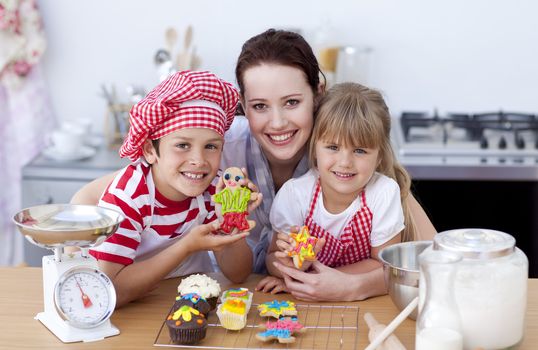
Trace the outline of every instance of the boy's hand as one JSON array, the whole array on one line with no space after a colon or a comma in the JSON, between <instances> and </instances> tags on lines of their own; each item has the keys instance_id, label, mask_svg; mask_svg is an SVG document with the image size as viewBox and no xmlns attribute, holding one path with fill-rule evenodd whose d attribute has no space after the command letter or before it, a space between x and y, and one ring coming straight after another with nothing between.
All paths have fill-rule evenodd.
<instances>
[{"instance_id":1,"label":"boy's hand","mask_svg":"<svg viewBox=\"0 0 538 350\"><path fill-rule=\"evenodd\" d=\"M187 249L191 252L206 250L218 251L229 245L238 241L248 236L249 232L244 232L232 235L216 235L212 233L218 230L220 226L218 219L210 223L197 226L192 229L180 242L187 245Z\"/></svg>"},{"instance_id":2,"label":"boy's hand","mask_svg":"<svg viewBox=\"0 0 538 350\"><path fill-rule=\"evenodd\" d=\"M282 292L288 292L287 288L283 279L277 277L271 276L267 276L259 282L255 288L256 291L261 291L265 293L276 294Z\"/></svg>"},{"instance_id":3,"label":"boy's hand","mask_svg":"<svg viewBox=\"0 0 538 350\"><path fill-rule=\"evenodd\" d=\"M248 175L247 170L246 168L240 168L244 175L245 173L245 178L242 179L238 182L240 186L246 187L250 189L251 190L250 199L247 209L250 212L254 211L261 203L262 199L262 194L258 192L258 190L257 186L248 179Z\"/></svg>"}]
</instances>

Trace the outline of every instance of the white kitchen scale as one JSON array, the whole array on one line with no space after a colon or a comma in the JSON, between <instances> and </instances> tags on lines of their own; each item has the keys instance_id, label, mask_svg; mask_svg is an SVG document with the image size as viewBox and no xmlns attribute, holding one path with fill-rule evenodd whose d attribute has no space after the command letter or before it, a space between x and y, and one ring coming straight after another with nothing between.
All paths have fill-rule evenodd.
<instances>
[{"instance_id":1,"label":"white kitchen scale","mask_svg":"<svg viewBox=\"0 0 538 350\"><path fill-rule=\"evenodd\" d=\"M62 204L50 204L37 206L25 209L15 215L13 219L20 231L32 244L55 251L54 255L44 256L42 261L43 273L44 311L39 313L35 317L64 343L81 341L86 342L100 340L121 333L109 320L116 306L116 292L110 279L98 269L97 261L87 254L88 248L100 243L115 232L124 217L116 211L95 206ZM63 252L65 246L78 246L82 250L72 254Z\"/></svg>"}]
</instances>

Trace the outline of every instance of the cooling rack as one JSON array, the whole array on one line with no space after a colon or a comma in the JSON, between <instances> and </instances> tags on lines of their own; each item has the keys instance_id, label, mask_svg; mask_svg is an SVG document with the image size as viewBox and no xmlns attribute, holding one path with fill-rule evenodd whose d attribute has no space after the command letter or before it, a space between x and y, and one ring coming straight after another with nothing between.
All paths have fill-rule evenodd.
<instances>
[{"instance_id":1,"label":"cooling rack","mask_svg":"<svg viewBox=\"0 0 538 350\"><path fill-rule=\"evenodd\" d=\"M166 316L155 339L154 346L165 347L208 349L330 349L356 349L358 341L359 306L318 305L300 304L296 305L298 313L298 320L307 330L303 333L294 335L296 339L295 343L281 344L276 340L268 342L262 342L256 338L256 333L263 331L259 326L269 319L258 315L257 304L253 304L247 316L247 326L239 331L233 331L227 330L220 326L219 320L213 310L208 318L208 326L206 336L203 340L194 345L178 345L171 342L166 322Z\"/></svg>"}]
</instances>

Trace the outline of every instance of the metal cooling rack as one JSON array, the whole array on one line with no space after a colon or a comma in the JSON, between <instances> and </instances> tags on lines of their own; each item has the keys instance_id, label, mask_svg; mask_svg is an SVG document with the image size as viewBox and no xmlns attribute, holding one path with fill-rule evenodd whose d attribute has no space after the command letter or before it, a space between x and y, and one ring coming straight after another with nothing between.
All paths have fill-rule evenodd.
<instances>
[{"instance_id":1,"label":"metal cooling rack","mask_svg":"<svg viewBox=\"0 0 538 350\"><path fill-rule=\"evenodd\" d=\"M266 322L269 318L259 316L257 309L258 304L253 304L247 316L247 326L239 331L231 331L221 327L217 315L213 310L208 318L208 326L206 336L203 340L194 345L180 345L172 343L166 324L166 317L161 326L154 342L154 346L203 349L356 349L358 344L359 318L359 307L355 306L320 305L296 305L298 313L298 321L306 328L306 332L293 335L297 338L294 343L281 344L276 340L262 342L255 337L256 333L263 331L259 326Z\"/></svg>"}]
</instances>

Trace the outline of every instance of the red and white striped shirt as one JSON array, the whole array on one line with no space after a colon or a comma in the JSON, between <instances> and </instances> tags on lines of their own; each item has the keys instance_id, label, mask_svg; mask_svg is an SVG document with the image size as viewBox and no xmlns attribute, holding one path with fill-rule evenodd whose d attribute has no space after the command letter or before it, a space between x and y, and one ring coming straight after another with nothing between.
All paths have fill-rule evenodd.
<instances>
[{"instance_id":1,"label":"red and white striped shirt","mask_svg":"<svg viewBox=\"0 0 538 350\"><path fill-rule=\"evenodd\" d=\"M195 226L215 220L216 216L214 206L211 202L211 195L215 193L215 187L218 180L218 176L214 179L209 187L200 195L196 197L190 197L180 202L169 200L157 191L152 177L151 168L145 161L141 160L126 167L114 179L102 196L99 205L123 213L126 217L116 232L100 245L90 250L90 254L98 259L126 265L151 257L179 240ZM172 277L200 271L214 271L207 251L202 251L191 255L173 272L167 276Z\"/></svg>"}]
</instances>

